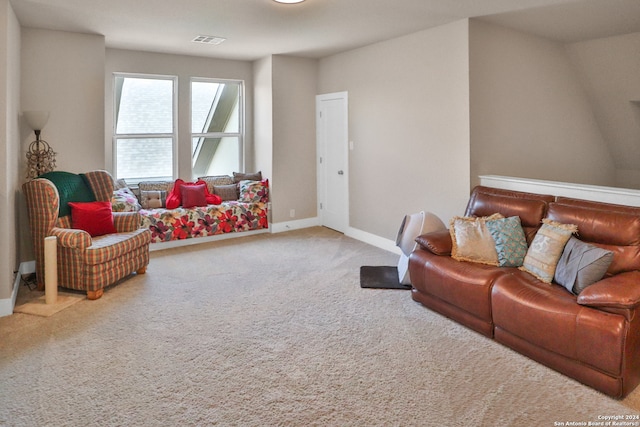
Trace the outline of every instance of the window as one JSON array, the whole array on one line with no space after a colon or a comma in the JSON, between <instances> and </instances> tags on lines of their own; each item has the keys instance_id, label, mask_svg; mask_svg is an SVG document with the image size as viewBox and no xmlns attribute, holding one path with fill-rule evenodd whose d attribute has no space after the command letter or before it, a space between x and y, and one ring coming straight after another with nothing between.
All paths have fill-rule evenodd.
<instances>
[{"instance_id":1,"label":"window","mask_svg":"<svg viewBox=\"0 0 640 427\"><path fill-rule=\"evenodd\" d=\"M136 183L145 180L170 180L174 178L174 156L176 140L176 77L116 74L114 84L114 104L115 108L114 133L114 170L116 178Z\"/></svg>"},{"instance_id":2,"label":"window","mask_svg":"<svg viewBox=\"0 0 640 427\"><path fill-rule=\"evenodd\" d=\"M244 112L242 95L243 89L242 82L238 81L203 79L192 79L191 86L191 126L192 148L192 178L209 175L231 175L233 171L243 171L243 146Z\"/></svg>"}]
</instances>

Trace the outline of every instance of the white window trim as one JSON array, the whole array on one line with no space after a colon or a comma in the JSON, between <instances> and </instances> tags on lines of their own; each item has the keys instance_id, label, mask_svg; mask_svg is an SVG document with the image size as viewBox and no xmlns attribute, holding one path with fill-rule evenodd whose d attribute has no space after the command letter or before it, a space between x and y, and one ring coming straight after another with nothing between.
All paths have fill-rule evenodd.
<instances>
[{"instance_id":1,"label":"white window trim","mask_svg":"<svg viewBox=\"0 0 640 427\"><path fill-rule=\"evenodd\" d=\"M212 78L191 77L189 87L190 92L189 101L189 130L190 136L189 143L193 145L193 139L202 137L209 138L237 137L239 142L239 155L238 164L241 172L245 172L245 112L245 98L244 94L245 88L245 80ZM195 82L214 83L234 83L239 85L239 132L228 133L224 132L198 133L194 133L192 127L192 114L193 96L192 87ZM190 174L193 175L192 165ZM190 160L190 165L193 164Z\"/></svg>"},{"instance_id":2,"label":"white window trim","mask_svg":"<svg viewBox=\"0 0 640 427\"><path fill-rule=\"evenodd\" d=\"M131 73L115 72L112 79L113 93L113 104L112 115L113 119L112 136L112 162L114 176L118 169L117 160L117 145L116 143L118 139L170 138L172 138L172 180L176 180L178 168L178 76L170 75L147 74L139 73ZM116 91L116 80L118 77L127 78L152 79L165 80L172 80L173 91L172 96L173 108L172 133L134 134L116 134L117 125L116 108L117 110Z\"/></svg>"}]
</instances>

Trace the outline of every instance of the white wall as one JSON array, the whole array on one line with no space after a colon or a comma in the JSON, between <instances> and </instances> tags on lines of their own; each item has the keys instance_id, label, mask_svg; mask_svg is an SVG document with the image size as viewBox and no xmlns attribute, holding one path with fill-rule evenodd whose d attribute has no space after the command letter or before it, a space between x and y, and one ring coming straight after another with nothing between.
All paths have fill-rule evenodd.
<instances>
[{"instance_id":1,"label":"white wall","mask_svg":"<svg viewBox=\"0 0 640 427\"><path fill-rule=\"evenodd\" d=\"M469 115L469 73L468 20L457 22L325 58L320 60L318 93L328 93L345 91L349 92L349 138L355 143L350 155L350 227L388 239L395 239L403 215L424 210L433 212L446 222L453 216L462 214L469 195L470 132Z\"/></svg>"},{"instance_id":2,"label":"white wall","mask_svg":"<svg viewBox=\"0 0 640 427\"><path fill-rule=\"evenodd\" d=\"M11 303L3 303L11 300L14 280L13 272L17 270L19 247L19 220L18 203L21 180L19 173L19 166L22 161L20 154L20 134L19 123L20 101L19 90L21 82L20 77L20 27L9 0L0 0L0 82L4 83L0 88L0 228L3 232L2 244L0 242L0 315L5 315L5 307L12 307Z\"/></svg>"},{"instance_id":3,"label":"white wall","mask_svg":"<svg viewBox=\"0 0 640 427\"><path fill-rule=\"evenodd\" d=\"M261 171L264 177L269 178L273 176L273 97L272 56L255 61L253 65L254 110L253 113L254 129L255 169Z\"/></svg>"},{"instance_id":4,"label":"white wall","mask_svg":"<svg viewBox=\"0 0 640 427\"><path fill-rule=\"evenodd\" d=\"M254 113L256 169L263 171L263 177L270 178L271 222L282 223L295 220L317 217L316 201L315 136L315 101L317 77L317 60L279 55L272 55L253 62L255 101ZM295 218L290 217L291 208L295 211Z\"/></svg>"},{"instance_id":5,"label":"white wall","mask_svg":"<svg viewBox=\"0 0 640 427\"><path fill-rule=\"evenodd\" d=\"M615 168L613 160L598 126L589 100L563 45L555 42L475 20L470 20L471 158L471 170L472 184L478 184L478 175L490 174L609 186L615 185Z\"/></svg>"},{"instance_id":6,"label":"white wall","mask_svg":"<svg viewBox=\"0 0 640 427\"><path fill-rule=\"evenodd\" d=\"M638 143L640 136L640 33L629 34L569 44L566 48L593 105L597 122L609 146L616 164L616 186L640 189L640 150Z\"/></svg>"},{"instance_id":7,"label":"white wall","mask_svg":"<svg viewBox=\"0 0 640 427\"><path fill-rule=\"evenodd\" d=\"M106 49L106 66L102 70L106 100L104 108L105 134L104 145L107 168L112 170L112 142L111 138L113 127L113 73L118 72L169 75L178 77L178 148L179 154L178 177L187 180L191 180L191 168L190 101L190 82L191 77L243 80L245 84L245 106L247 113L245 119L245 168L248 172L254 169L253 144L253 118L251 113L253 109L252 66L251 62L145 52L115 49Z\"/></svg>"},{"instance_id":8,"label":"white wall","mask_svg":"<svg viewBox=\"0 0 640 427\"><path fill-rule=\"evenodd\" d=\"M21 110L46 110L50 112L49 120L40 137L48 142L56 153L57 170L80 173L105 167L104 150L104 36L93 35L28 28L22 28L20 53L21 69ZM20 239L21 244L20 261L26 261L34 259L26 215L26 207L22 199L17 207L21 210ZM36 137L23 121L21 128L22 149L18 157L23 159L30 143ZM20 161L20 178L26 176L26 163Z\"/></svg>"},{"instance_id":9,"label":"white wall","mask_svg":"<svg viewBox=\"0 0 640 427\"><path fill-rule=\"evenodd\" d=\"M316 142L315 119L315 102L317 78L317 60L276 55L273 60L273 189L272 219L274 223L317 217L316 181ZM293 208L296 217L290 218L290 212Z\"/></svg>"},{"instance_id":10,"label":"white wall","mask_svg":"<svg viewBox=\"0 0 640 427\"><path fill-rule=\"evenodd\" d=\"M50 118L40 137L49 143L57 154L56 161L58 170L80 173L105 167L104 154L104 85L105 45L104 36L26 28L22 29L22 83L21 92L23 110L50 110ZM36 138L31 131L23 139L25 152L29 142Z\"/></svg>"}]
</instances>

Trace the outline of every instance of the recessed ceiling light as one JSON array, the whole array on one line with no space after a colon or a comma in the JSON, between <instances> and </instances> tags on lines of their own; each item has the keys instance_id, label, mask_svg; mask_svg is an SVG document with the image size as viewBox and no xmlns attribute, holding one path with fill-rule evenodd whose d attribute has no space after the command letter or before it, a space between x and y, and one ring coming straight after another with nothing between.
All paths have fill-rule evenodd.
<instances>
[{"instance_id":1,"label":"recessed ceiling light","mask_svg":"<svg viewBox=\"0 0 640 427\"><path fill-rule=\"evenodd\" d=\"M306 0L273 0L279 3L289 4L300 3Z\"/></svg>"},{"instance_id":2,"label":"recessed ceiling light","mask_svg":"<svg viewBox=\"0 0 640 427\"><path fill-rule=\"evenodd\" d=\"M218 45L225 41L226 39L222 37L221 37L201 35L196 37L191 42L206 44Z\"/></svg>"}]
</instances>

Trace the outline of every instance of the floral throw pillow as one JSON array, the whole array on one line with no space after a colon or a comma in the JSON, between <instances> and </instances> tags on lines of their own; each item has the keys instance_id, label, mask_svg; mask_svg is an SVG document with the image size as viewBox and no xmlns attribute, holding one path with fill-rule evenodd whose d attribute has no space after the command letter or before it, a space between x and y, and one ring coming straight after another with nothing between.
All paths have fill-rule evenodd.
<instances>
[{"instance_id":1,"label":"floral throw pillow","mask_svg":"<svg viewBox=\"0 0 640 427\"><path fill-rule=\"evenodd\" d=\"M239 202L254 203L258 202L265 203L269 202L269 188L268 179L258 181L244 180L239 182Z\"/></svg>"},{"instance_id":2,"label":"floral throw pillow","mask_svg":"<svg viewBox=\"0 0 640 427\"><path fill-rule=\"evenodd\" d=\"M137 198L129 188L125 187L114 191L111 201L113 212L138 212L141 208Z\"/></svg>"}]
</instances>

